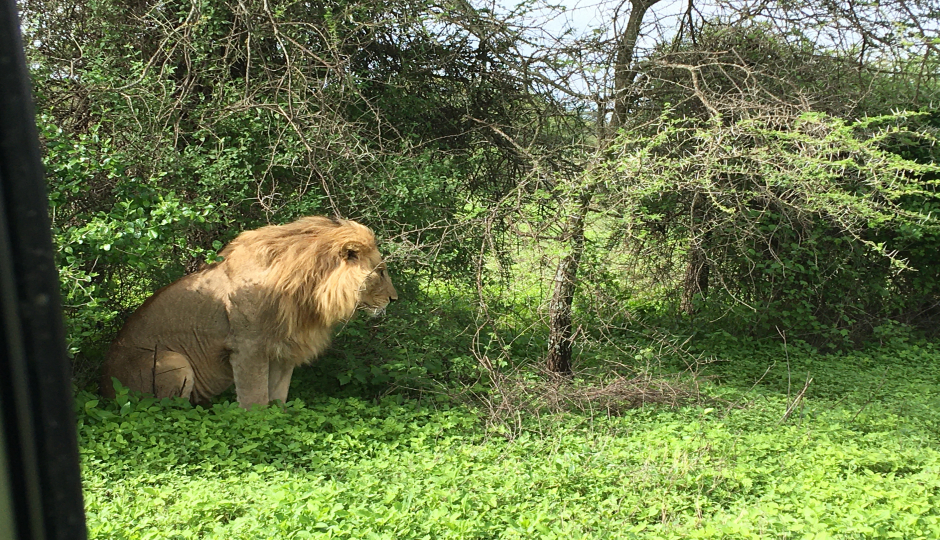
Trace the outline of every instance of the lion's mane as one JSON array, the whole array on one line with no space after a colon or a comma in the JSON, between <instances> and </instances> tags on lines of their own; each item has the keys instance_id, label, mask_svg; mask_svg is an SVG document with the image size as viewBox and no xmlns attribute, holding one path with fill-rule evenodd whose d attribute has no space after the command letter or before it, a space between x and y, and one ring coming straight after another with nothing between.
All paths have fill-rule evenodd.
<instances>
[{"instance_id":1,"label":"lion's mane","mask_svg":"<svg viewBox=\"0 0 940 540\"><path fill-rule=\"evenodd\" d=\"M306 217L286 225L265 227L243 233L219 253L226 263L237 272L244 269L267 268L266 272L257 275L259 289L265 292L262 299L276 315L268 321L268 333L292 341L297 341L305 332L318 327L329 328L353 315L360 301L362 284L372 267L341 265L336 263L347 257L351 249L360 256L377 252L375 239L371 230L355 222L332 220L321 217ZM315 332L307 345L309 356L315 356L330 345L331 334ZM298 358L301 363L308 359Z\"/></svg>"}]
</instances>

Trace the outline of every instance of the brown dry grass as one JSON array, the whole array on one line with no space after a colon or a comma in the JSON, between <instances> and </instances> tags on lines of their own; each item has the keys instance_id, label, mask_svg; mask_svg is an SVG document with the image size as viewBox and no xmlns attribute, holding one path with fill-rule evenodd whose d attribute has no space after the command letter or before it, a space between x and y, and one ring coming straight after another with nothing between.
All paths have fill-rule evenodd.
<instances>
[{"instance_id":1,"label":"brown dry grass","mask_svg":"<svg viewBox=\"0 0 940 540\"><path fill-rule=\"evenodd\" d=\"M503 434L510 438L542 422L526 423L527 419L536 419L568 413L596 416L618 416L629 410L651 406L672 408L707 403L715 401L701 392L699 384L703 379L693 372L659 375L643 372L628 375L614 374L599 376L580 374L567 378L546 371L541 373L490 374L492 391L486 394L471 393L473 399L487 414L488 425L500 427Z\"/></svg>"}]
</instances>

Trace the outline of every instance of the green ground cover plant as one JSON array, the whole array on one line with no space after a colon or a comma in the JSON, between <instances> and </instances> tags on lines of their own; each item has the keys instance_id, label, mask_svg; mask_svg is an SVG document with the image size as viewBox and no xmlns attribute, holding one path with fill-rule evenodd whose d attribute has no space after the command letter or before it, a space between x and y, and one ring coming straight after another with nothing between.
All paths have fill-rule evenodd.
<instances>
[{"instance_id":1,"label":"green ground cover plant","mask_svg":"<svg viewBox=\"0 0 940 540\"><path fill-rule=\"evenodd\" d=\"M800 344L741 342L717 335L705 345L717 359L702 371L700 390L709 398L696 405L628 409L613 417L601 411L571 411L524 419L511 438L498 424L486 423L484 410L445 395L390 395L378 400L333 397L313 391L301 375L291 393L300 397L283 406L245 411L225 400L205 410L181 403L122 395L114 402L99 401L91 393L79 392L77 403L89 536L95 538L939 538L940 524L940 348L900 328L890 328L880 333L880 340L856 352L823 354Z\"/></svg>"}]
</instances>

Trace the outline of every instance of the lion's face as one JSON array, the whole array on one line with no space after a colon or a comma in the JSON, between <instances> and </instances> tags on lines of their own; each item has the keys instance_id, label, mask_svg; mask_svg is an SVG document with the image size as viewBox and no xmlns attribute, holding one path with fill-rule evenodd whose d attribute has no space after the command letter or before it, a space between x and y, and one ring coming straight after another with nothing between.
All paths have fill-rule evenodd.
<instances>
[{"instance_id":1,"label":"lion's face","mask_svg":"<svg viewBox=\"0 0 940 540\"><path fill-rule=\"evenodd\" d=\"M388 273L387 268L378 251L374 251L367 256L362 256L359 260L361 270L365 275L359 290L357 308L365 310L373 316L379 316L383 314L388 304L393 300L397 300L398 296Z\"/></svg>"}]
</instances>

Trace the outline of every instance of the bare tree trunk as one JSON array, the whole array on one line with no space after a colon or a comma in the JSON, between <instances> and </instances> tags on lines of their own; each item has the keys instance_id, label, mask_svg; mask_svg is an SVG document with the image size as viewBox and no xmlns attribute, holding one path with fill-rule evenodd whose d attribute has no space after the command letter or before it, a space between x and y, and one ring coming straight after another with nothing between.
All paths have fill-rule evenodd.
<instances>
[{"instance_id":1,"label":"bare tree trunk","mask_svg":"<svg viewBox=\"0 0 940 540\"><path fill-rule=\"evenodd\" d=\"M691 207L691 222L689 230L690 244L683 286L683 291L680 306L681 311L688 315L693 315L695 311L694 300L696 294L700 294L703 298L707 295L709 284L709 267L704 245L707 232L702 232L703 225L705 220L705 203L701 194L695 193Z\"/></svg>"},{"instance_id":2,"label":"bare tree trunk","mask_svg":"<svg viewBox=\"0 0 940 540\"><path fill-rule=\"evenodd\" d=\"M614 66L614 112L610 123L611 131L615 131L627 123L630 107L636 101L631 88L634 83L638 73L634 65L634 55L643 20L647 11L660 0L631 0L632 8L626 25L618 39L616 55Z\"/></svg>"},{"instance_id":3,"label":"bare tree trunk","mask_svg":"<svg viewBox=\"0 0 940 540\"><path fill-rule=\"evenodd\" d=\"M546 363L547 368L550 372L567 375L571 373L571 361L573 349L572 320L572 304L578 281L578 268L584 249L584 222L596 185L583 187L579 197L574 201L577 205L569 215L565 225L564 238L569 250L560 260L555 274L553 292L549 307L550 328L549 347ZM598 155L609 142L609 136L626 123L632 101L630 89L637 75L633 60L635 49L640 32L642 21L648 9L661 0L632 0L632 7L627 24L618 40L614 69L614 113L610 122L610 130L603 129L606 109L602 104L598 105Z\"/></svg>"},{"instance_id":4,"label":"bare tree trunk","mask_svg":"<svg viewBox=\"0 0 940 540\"><path fill-rule=\"evenodd\" d=\"M705 253L701 246L700 242L694 240L694 244L690 250L684 278L683 291L680 308L686 315L691 315L695 313L694 299L696 294L701 294L703 298L707 295L709 283L709 268Z\"/></svg>"},{"instance_id":5,"label":"bare tree trunk","mask_svg":"<svg viewBox=\"0 0 940 540\"><path fill-rule=\"evenodd\" d=\"M568 253L563 256L558 265L554 279L553 295L549 304L550 331L548 352L546 367L551 372L564 375L571 375L571 361L573 349L572 320L572 306L577 283L577 272L584 249L584 222L595 187L585 187L577 201L577 206L569 216L566 222L564 238L569 247Z\"/></svg>"}]
</instances>

